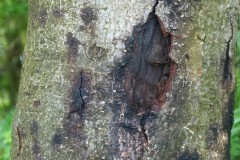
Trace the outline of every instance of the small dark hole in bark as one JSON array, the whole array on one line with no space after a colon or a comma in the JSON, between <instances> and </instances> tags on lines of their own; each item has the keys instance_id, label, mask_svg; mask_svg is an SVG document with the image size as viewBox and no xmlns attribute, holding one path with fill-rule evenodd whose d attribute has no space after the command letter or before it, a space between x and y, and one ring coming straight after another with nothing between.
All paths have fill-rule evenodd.
<instances>
[{"instance_id":1,"label":"small dark hole in bark","mask_svg":"<svg viewBox=\"0 0 240 160\"><path fill-rule=\"evenodd\" d=\"M59 134L55 134L53 138L53 144L54 146L58 146L58 145L62 144L62 136Z\"/></svg>"},{"instance_id":2,"label":"small dark hole in bark","mask_svg":"<svg viewBox=\"0 0 240 160\"><path fill-rule=\"evenodd\" d=\"M34 100L33 105L35 107L39 107L41 104L40 100Z\"/></svg>"}]
</instances>

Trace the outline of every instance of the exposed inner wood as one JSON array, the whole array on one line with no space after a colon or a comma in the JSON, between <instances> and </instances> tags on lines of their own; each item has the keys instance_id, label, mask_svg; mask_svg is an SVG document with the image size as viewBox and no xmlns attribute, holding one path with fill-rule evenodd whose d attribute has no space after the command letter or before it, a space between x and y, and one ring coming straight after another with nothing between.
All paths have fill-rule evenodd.
<instances>
[{"instance_id":1,"label":"exposed inner wood","mask_svg":"<svg viewBox=\"0 0 240 160\"><path fill-rule=\"evenodd\" d=\"M149 110L158 112L165 103L167 98L166 93L171 89L173 78L175 74L176 68L176 64L169 56L171 48L173 38L171 34L167 34L161 29L164 27L158 18L153 11L150 14L146 23L144 24L133 33L133 40L131 52L132 57L126 69L125 88L126 91L128 104L135 113L140 113L145 112Z\"/></svg>"}]
</instances>

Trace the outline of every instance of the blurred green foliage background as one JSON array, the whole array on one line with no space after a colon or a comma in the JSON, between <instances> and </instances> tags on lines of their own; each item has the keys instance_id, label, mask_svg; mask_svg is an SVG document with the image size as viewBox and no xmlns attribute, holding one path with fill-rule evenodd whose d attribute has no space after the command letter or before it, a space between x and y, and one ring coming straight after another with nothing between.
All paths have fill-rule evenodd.
<instances>
[{"instance_id":1,"label":"blurred green foliage background","mask_svg":"<svg viewBox=\"0 0 240 160\"><path fill-rule=\"evenodd\" d=\"M27 0L0 0L0 160L5 160L9 159L10 150L11 144L11 124L13 116L19 82L21 65L20 57L23 52L26 36L27 19L28 9Z\"/></svg>"},{"instance_id":2,"label":"blurred green foliage background","mask_svg":"<svg viewBox=\"0 0 240 160\"><path fill-rule=\"evenodd\" d=\"M27 23L28 7L28 0L0 0L0 160L5 160L9 159L10 150L11 144L11 124L14 113L14 107L16 102L16 98L18 89L20 75L21 63L20 58L23 52L25 42L26 34ZM231 134L231 160L240 160L240 17L238 21L239 26L237 34L237 41L236 45L237 53L236 64L237 86L235 99L234 118L234 123L233 128Z\"/></svg>"},{"instance_id":3,"label":"blurred green foliage background","mask_svg":"<svg viewBox=\"0 0 240 160\"><path fill-rule=\"evenodd\" d=\"M238 27L237 36L236 49L237 53L236 60L236 76L237 86L235 96L234 113L234 122L233 127L231 133L231 160L240 160L240 17L238 17Z\"/></svg>"}]
</instances>

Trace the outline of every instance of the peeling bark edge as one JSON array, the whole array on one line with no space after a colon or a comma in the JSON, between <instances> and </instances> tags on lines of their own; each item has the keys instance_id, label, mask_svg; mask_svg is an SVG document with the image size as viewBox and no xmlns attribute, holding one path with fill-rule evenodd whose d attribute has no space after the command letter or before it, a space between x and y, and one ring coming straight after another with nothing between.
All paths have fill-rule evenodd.
<instances>
[{"instance_id":1,"label":"peeling bark edge","mask_svg":"<svg viewBox=\"0 0 240 160\"><path fill-rule=\"evenodd\" d=\"M170 54L172 47L173 41L173 37L171 33L166 32L165 28L162 22L159 17L155 13L155 8L159 2L157 1L153 8L153 11L149 15L146 23L142 25L138 25L135 27L131 37L128 37L125 43L126 49L127 52L125 56L127 60L121 64L119 68L123 70L124 83L124 87L126 94L127 103L134 113L138 114L146 112L149 110L159 112L161 108L165 103L167 99L166 94L167 92L171 91L173 79L176 73L176 63L171 59Z\"/></svg>"}]
</instances>

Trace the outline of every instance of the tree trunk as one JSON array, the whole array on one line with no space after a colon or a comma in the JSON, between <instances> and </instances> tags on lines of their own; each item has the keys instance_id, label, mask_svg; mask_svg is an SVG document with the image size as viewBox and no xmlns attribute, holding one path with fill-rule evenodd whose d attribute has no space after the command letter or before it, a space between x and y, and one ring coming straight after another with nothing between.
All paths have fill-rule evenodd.
<instances>
[{"instance_id":1,"label":"tree trunk","mask_svg":"<svg viewBox=\"0 0 240 160\"><path fill-rule=\"evenodd\" d=\"M11 155L11 159L60 159L64 160L73 159L138 159L165 160L176 159L183 160L187 159L196 160L200 159L215 160L229 159L229 137L232 124L232 112L235 83L234 68L234 53L236 22L236 17L238 10L238 0L220 0L184 0L180 1L166 0L140 0L115 0L109 1L97 0L93 1L77 0L53 0L49 1L29 0L29 14L28 31L16 113L12 131L13 144Z\"/></svg>"}]
</instances>

